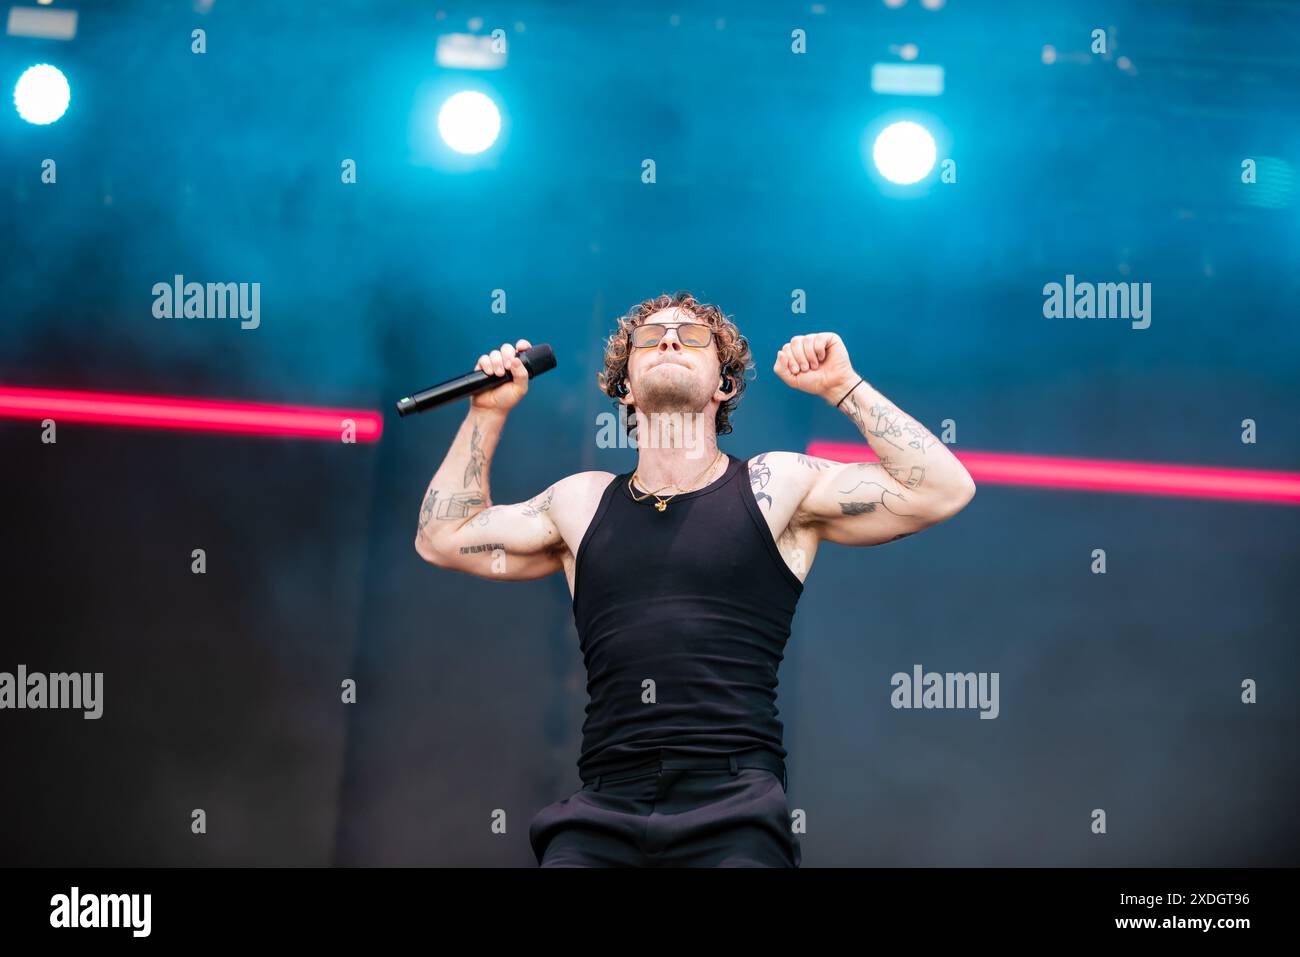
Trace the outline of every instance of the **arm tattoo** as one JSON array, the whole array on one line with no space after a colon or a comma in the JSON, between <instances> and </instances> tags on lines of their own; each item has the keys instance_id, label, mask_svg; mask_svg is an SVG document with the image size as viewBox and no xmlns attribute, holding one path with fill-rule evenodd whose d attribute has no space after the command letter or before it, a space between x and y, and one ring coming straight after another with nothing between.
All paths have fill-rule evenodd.
<instances>
[{"instance_id":1,"label":"arm tattoo","mask_svg":"<svg viewBox=\"0 0 1300 957\"><path fill-rule=\"evenodd\" d=\"M879 483L863 479L849 489L839 490L839 494L846 495L856 492L865 485L867 488L865 493L872 501L841 502L842 513L848 515L869 513L875 510L875 506L880 505L892 514L903 517L913 517L908 513L900 512L897 507L906 501L900 493L891 491ZM879 490L879 497L874 490Z\"/></svg>"},{"instance_id":2,"label":"arm tattoo","mask_svg":"<svg viewBox=\"0 0 1300 957\"><path fill-rule=\"evenodd\" d=\"M808 467L819 471L830 467L832 463L824 459L811 457L797 452L798 461L802 464Z\"/></svg>"},{"instance_id":3,"label":"arm tattoo","mask_svg":"<svg viewBox=\"0 0 1300 957\"><path fill-rule=\"evenodd\" d=\"M749 472L751 487L760 505L765 499L767 504L770 508L772 501L771 496L762 491L767 485L771 478L771 470L764 461L767 453L763 453L754 459L749 466Z\"/></svg>"},{"instance_id":4,"label":"arm tattoo","mask_svg":"<svg viewBox=\"0 0 1300 957\"><path fill-rule=\"evenodd\" d=\"M903 468L893 466L888 456L880 456L880 466L903 486L912 489L919 488L924 481L925 469L920 466L911 466L905 474Z\"/></svg>"},{"instance_id":5,"label":"arm tattoo","mask_svg":"<svg viewBox=\"0 0 1300 957\"><path fill-rule=\"evenodd\" d=\"M854 423L858 430L865 436L868 430L861 411L854 396L851 394L845 401L842 407Z\"/></svg>"},{"instance_id":6,"label":"arm tattoo","mask_svg":"<svg viewBox=\"0 0 1300 957\"><path fill-rule=\"evenodd\" d=\"M489 544L484 544L461 547L459 551L462 554L468 554L482 552L488 552L500 549L504 552L505 546L499 543L493 543Z\"/></svg>"},{"instance_id":7,"label":"arm tattoo","mask_svg":"<svg viewBox=\"0 0 1300 957\"><path fill-rule=\"evenodd\" d=\"M543 494L532 499L522 508L522 514L528 517L536 517L542 513L547 511L551 508L554 490L554 485L546 490Z\"/></svg>"},{"instance_id":8,"label":"arm tattoo","mask_svg":"<svg viewBox=\"0 0 1300 957\"><path fill-rule=\"evenodd\" d=\"M422 531L431 520L455 520L467 518L475 507L485 504L481 494L470 492L460 492L439 499L439 490L431 488L422 504L418 528Z\"/></svg>"},{"instance_id":9,"label":"arm tattoo","mask_svg":"<svg viewBox=\"0 0 1300 957\"><path fill-rule=\"evenodd\" d=\"M475 423L470 440L470 449L469 460L466 466L463 483L464 487L477 486L481 487L482 473L484 462L484 456L481 446L481 432L479 426Z\"/></svg>"},{"instance_id":10,"label":"arm tattoo","mask_svg":"<svg viewBox=\"0 0 1300 957\"><path fill-rule=\"evenodd\" d=\"M923 427L905 416L897 409L888 405L878 403L868 407L867 416L872 425L865 430L866 434L880 438L901 450L907 448L913 449L923 454L927 448L939 441Z\"/></svg>"},{"instance_id":11,"label":"arm tattoo","mask_svg":"<svg viewBox=\"0 0 1300 957\"><path fill-rule=\"evenodd\" d=\"M438 494L438 490L431 488L427 492L425 497L421 505L417 528L418 531L423 531L433 516L436 501Z\"/></svg>"}]
</instances>

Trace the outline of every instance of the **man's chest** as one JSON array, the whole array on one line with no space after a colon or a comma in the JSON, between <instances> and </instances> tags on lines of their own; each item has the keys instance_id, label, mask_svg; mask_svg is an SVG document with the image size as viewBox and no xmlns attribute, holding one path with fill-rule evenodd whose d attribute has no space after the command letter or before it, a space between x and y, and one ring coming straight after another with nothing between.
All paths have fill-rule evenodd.
<instances>
[{"instance_id":1,"label":"man's chest","mask_svg":"<svg viewBox=\"0 0 1300 957\"><path fill-rule=\"evenodd\" d=\"M739 477L740 491L751 496L764 527L784 562L801 582L807 579L818 545L818 538L812 529L797 523L796 514L804 478L781 467L780 463L769 464L762 455L746 462L746 474ZM565 543L562 564L571 597L574 593L577 557L597 514L605 490L615 477L610 475L603 483L595 483L586 491L561 504L553 513Z\"/></svg>"}]
</instances>

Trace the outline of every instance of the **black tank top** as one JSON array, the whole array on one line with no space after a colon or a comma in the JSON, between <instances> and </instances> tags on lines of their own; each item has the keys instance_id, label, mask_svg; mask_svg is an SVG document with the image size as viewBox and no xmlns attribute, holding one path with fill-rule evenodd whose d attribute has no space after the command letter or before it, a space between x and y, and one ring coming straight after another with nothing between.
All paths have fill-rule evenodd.
<instances>
[{"instance_id":1,"label":"black tank top","mask_svg":"<svg viewBox=\"0 0 1300 957\"><path fill-rule=\"evenodd\" d=\"M663 756L711 757L756 747L769 749L784 760L783 729L775 702L778 670L803 585L780 554L751 489L745 462L727 453L728 468L720 478L701 489L676 495L660 513L652 496L636 502L627 487L631 472L617 476L606 488L575 557L574 617L587 674L588 703L578 768L584 782L614 769ZM654 680L655 702L643 703L646 679Z\"/></svg>"}]
</instances>

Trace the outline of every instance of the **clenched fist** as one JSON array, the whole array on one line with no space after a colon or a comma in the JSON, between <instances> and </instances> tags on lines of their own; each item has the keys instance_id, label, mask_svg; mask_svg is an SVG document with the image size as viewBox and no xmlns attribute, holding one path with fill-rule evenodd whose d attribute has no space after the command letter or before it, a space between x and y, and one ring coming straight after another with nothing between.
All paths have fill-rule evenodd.
<instances>
[{"instance_id":1,"label":"clenched fist","mask_svg":"<svg viewBox=\"0 0 1300 957\"><path fill-rule=\"evenodd\" d=\"M847 349L839 336L831 331L795 336L778 351L774 371L785 384L801 391L820 396L834 405L860 378L852 367Z\"/></svg>"}]
</instances>

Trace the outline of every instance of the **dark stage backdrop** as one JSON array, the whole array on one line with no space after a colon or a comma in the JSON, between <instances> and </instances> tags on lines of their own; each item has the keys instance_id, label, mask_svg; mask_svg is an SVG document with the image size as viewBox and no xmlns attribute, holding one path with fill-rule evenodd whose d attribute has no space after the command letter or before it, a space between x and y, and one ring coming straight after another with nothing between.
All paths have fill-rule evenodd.
<instances>
[{"instance_id":1,"label":"dark stage backdrop","mask_svg":"<svg viewBox=\"0 0 1300 957\"><path fill-rule=\"evenodd\" d=\"M777 348L798 332L837 331L866 379L932 431L954 419L957 454L970 450L1293 471L1299 462L1300 292L1300 142L1289 97L1300 85L1300 8L1274 4L947 4L946 9L765 10L725 2L707 16L604 4L451 6L388 2L266 9L218 2L205 14L189 3L90 6L72 42L0 39L0 74L57 59L73 84L73 109L50 128L0 117L0 384L382 410L385 430L378 444L194 434L61 423L51 445L36 420L0 420L0 671L103 672L103 712L0 710L0 864L534 865L526 828L538 809L574 791L586 686L564 578L494 583L428 567L412 548L420 499L464 415L465 404L402 421L390 410L399 395L470 369L480 353L521 337L553 344L560 361L509 419L491 471L494 502L520 501L574 470L630 470L635 452L598 447L599 416L615 408L594 383L613 318L644 297L686 288L736 318L759 363L723 449L738 456L858 438L842 414L781 384L770 369ZM1299 511L1295 506L981 485L966 511L921 535L875 549L822 546L802 597L780 676L792 805L807 812L803 865L1296 865ZM959 178L906 199L886 194L868 172L862 132L899 101L870 92L869 65L906 40L946 67L946 92L923 106L944 122ZM416 103L464 75L435 64L438 34L503 28L510 39L510 65L489 78L509 117L503 141L479 167L450 168L426 157ZM1043 286L1069 276L1100 282L1151 282L1152 325L1044 318ZM173 278L261 283L261 324L154 318L151 287ZM913 668L1000 674L1000 714L891 708L891 676ZM1110 29L1137 72L1088 51L1092 28ZM1252 194L1239 177L1247 156L1276 172ZM793 28L808 30L808 54L791 54ZM207 29L208 53L191 53L193 27ZM41 183L43 159L57 158L58 183ZM657 160L657 182L641 182L643 159ZM339 164L352 158L358 182L342 184ZM1258 703L1242 703L1244 680L1258 682ZM807 313L791 313L792 291L806 291Z\"/></svg>"}]
</instances>

